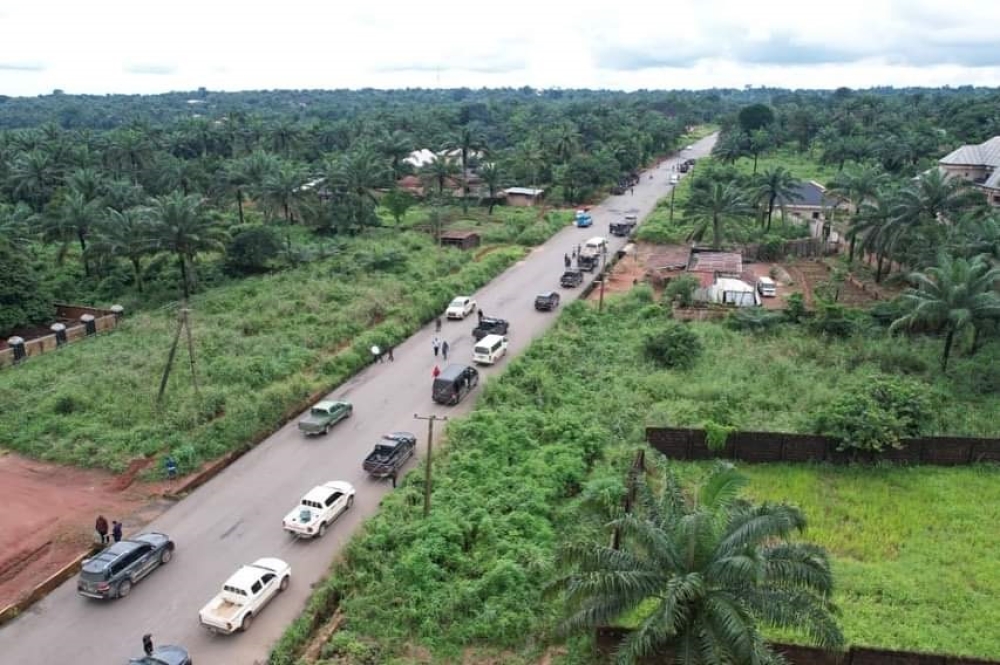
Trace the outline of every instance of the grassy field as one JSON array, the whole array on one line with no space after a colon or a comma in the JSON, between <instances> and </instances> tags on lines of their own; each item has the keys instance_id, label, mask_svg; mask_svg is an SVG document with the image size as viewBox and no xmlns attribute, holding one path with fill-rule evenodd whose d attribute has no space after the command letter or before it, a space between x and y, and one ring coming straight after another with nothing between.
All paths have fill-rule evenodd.
<instances>
[{"instance_id":1,"label":"grassy field","mask_svg":"<svg viewBox=\"0 0 1000 665\"><path fill-rule=\"evenodd\" d=\"M338 594L348 623L322 646L322 655L349 663L478 662L531 663L551 644L565 644L555 633L561 610L542 590L555 571L552 555L560 543L580 538L604 539L603 511L620 497L625 469L649 421L694 425L729 414L738 427L794 429L820 401L870 377L891 372L894 364L882 366L880 354L935 355L936 346L879 340L830 341L789 326L770 338L734 332L718 324L690 324L707 349L695 366L687 371L664 370L650 363L641 350L645 334L664 325L664 313L645 288L631 294L611 299L603 316L582 302L564 309L557 327L511 364L501 379L491 382L472 416L449 424L446 446L435 464L434 512L430 520L421 519L422 471L412 473L352 542L303 617L290 629L272 654L271 665L293 664L296 650L310 638L309 625L325 600ZM1000 578L995 555L1000 535L995 527L1000 497L1000 473L994 468L772 466L743 467L751 477L750 494L757 499L784 500L802 505L811 525L805 537L828 548L833 556L844 631L850 644L1000 658L1000 636L991 628L1000 613ZM970 402L964 376L974 361L943 378L930 369L920 377L940 401L940 426L997 435L997 395ZM568 651L553 662L582 663L588 660L585 641L570 640ZM702 465L682 464L686 475L700 474ZM860 347L865 358L848 362Z\"/></svg>"},{"instance_id":2,"label":"grassy field","mask_svg":"<svg viewBox=\"0 0 1000 665\"><path fill-rule=\"evenodd\" d=\"M471 260L474 254L449 249L437 250L426 235L390 232L340 243L335 256L270 276L251 278L197 295L190 301L201 397L194 397L185 350L181 348L162 411L155 411L154 400L175 327L176 306L129 316L119 331L39 357L18 368L0 372L0 446L51 461L121 470L135 457L170 451L185 470L222 454L273 428L287 410L301 404L309 395L343 381L368 361L370 344L396 344L440 311L454 294L475 290L524 255L517 245L488 253L480 260Z\"/></svg>"}]
</instances>

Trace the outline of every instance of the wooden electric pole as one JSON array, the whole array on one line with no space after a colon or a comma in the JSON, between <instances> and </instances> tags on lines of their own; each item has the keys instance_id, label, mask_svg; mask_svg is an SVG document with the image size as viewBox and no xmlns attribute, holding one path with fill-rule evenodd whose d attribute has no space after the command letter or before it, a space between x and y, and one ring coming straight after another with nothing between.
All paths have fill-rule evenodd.
<instances>
[{"instance_id":1,"label":"wooden electric pole","mask_svg":"<svg viewBox=\"0 0 1000 665\"><path fill-rule=\"evenodd\" d=\"M429 516L431 504L432 478L433 429L436 420L447 421L448 417L434 415L428 416L422 416L414 414L415 419L428 421L427 453L425 463L424 513L425 517Z\"/></svg>"},{"instance_id":2,"label":"wooden electric pole","mask_svg":"<svg viewBox=\"0 0 1000 665\"><path fill-rule=\"evenodd\" d=\"M189 354L189 361L191 372L191 378L196 396L200 396L197 379L193 338L189 317L189 310L185 303L179 312L177 326L168 356L167 362L162 375L155 406L160 407L171 372L182 331L186 331L186 338Z\"/></svg>"}]
</instances>

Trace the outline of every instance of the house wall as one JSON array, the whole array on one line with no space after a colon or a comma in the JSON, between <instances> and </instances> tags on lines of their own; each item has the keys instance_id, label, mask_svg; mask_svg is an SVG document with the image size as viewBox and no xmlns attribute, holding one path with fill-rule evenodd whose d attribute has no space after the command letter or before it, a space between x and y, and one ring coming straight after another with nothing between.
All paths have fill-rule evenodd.
<instances>
[{"instance_id":1,"label":"house wall","mask_svg":"<svg viewBox=\"0 0 1000 665\"><path fill-rule=\"evenodd\" d=\"M507 193L506 200L507 205L518 207L529 207L535 204L536 197L519 194L513 194Z\"/></svg>"},{"instance_id":2,"label":"house wall","mask_svg":"<svg viewBox=\"0 0 1000 665\"><path fill-rule=\"evenodd\" d=\"M983 165L953 165L941 164L940 167L948 176L960 177L967 180L974 181L984 181L992 170Z\"/></svg>"}]
</instances>

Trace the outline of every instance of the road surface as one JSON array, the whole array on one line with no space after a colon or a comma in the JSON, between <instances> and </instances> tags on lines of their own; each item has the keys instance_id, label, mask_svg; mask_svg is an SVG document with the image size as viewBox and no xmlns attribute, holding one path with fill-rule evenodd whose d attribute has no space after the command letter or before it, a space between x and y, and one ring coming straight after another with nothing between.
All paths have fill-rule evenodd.
<instances>
[{"instance_id":1,"label":"road surface","mask_svg":"<svg viewBox=\"0 0 1000 665\"><path fill-rule=\"evenodd\" d=\"M481 386L457 407L442 407L431 401L432 370L435 364L431 340L437 335L431 323L394 349L395 362L374 364L330 394L353 402L355 415L337 425L329 435L304 439L293 420L205 485L161 515L146 529L169 534L178 545L173 561L136 585L129 597L104 603L77 596L74 577L15 620L0 629L0 661L12 665L99 665L127 662L129 656L141 655L141 635L152 632L155 642L185 645L196 663L264 664L271 646L303 608L312 586L324 576L334 558L364 520L373 514L392 484L367 479L360 464L378 438L388 430L416 432L421 456L426 446L426 422L415 420L413 414L459 416L470 411L483 384L502 371L509 359L482 370ZM685 158L707 154L715 138L709 136L645 174L632 193L611 197L591 211L595 226L584 230L568 226L474 295L484 313L511 321L509 357L521 352L553 323L559 312L536 312L533 307L534 294L548 289L561 292L564 306L579 296L581 289L559 289L565 254L594 235L608 236L611 254L623 246L627 240L608 235L608 224L631 211L643 218L668 191L672 165ZM257 617L248 633L225 636L212 635L198 623L198 611L238 566L264 556L280 557L292 565L292 584ZM357 487L356 504L318 541L297 541L281 529L281 520L307 490L327 480L347 480ZM449 361L471 363L475 314L464 322L445 321L440 336L451 344Z\"/></svg>"}]
</instances>

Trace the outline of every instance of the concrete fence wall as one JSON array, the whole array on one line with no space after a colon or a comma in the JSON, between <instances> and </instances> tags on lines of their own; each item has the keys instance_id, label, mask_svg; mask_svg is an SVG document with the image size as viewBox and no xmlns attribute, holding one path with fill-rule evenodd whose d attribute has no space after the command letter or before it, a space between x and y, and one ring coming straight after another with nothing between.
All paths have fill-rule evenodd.
<instances>
[{"instance_id":1,"label":"concrete fence wall","mask_svg":"<svg viewBox=\"0 0 1000 665\"><path fill-rule=\"evenodd\" d=\"M117 327L118 319L110 310L90 307L56 304L56 321L65 323L67 343L71 343L87 338L86 325L80 321L80 317L85 314L93 315L97 334L113 330ZM26 361L33 357L58 349L55 333L25 341ZM12 348L5 346L0 352L0 369L14 365L14 353Z\"/></svg>"},{"instance_id":2,"label":"concrete fence wall","mask_svg":"<svg viewBox=\"0 0 1000 665\"><path fill-rule=\"evenodd\" d=\"M656 450L673 459L696 460L719 458L734 459L753 463L770 462L822 462L844 463L853 460L851 454L837 451L838 440L824 435L739 431L730 433L723 449L716 451L709 449L704 430L684 428L663 428L651 427L646 429L646 440ZM886 451L877 455L878 460L951 466L987 462L1000 462L1000 439L953 437L923 437L903 440L903 449Z\"/></svg>"},{"instance_id":3,"label":"concrete fence wall","mask_svg":"<svg viewBox=\"0 0 1000 665\"><path fill-rule=\"evenodd\" d=\"M895 651L853 647L843 653L816 648L778 643L771 643L771 647L777 652L782 654L792 665L1000 665L1000 661L993 661L936 654ZM596 645L599 652L608 657L629 631L622 628L605 627L596 629ZM644 660L642 665L649 665L673 662L672 654L665 652Z\"/></svg>"}]
</instances>

